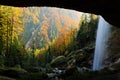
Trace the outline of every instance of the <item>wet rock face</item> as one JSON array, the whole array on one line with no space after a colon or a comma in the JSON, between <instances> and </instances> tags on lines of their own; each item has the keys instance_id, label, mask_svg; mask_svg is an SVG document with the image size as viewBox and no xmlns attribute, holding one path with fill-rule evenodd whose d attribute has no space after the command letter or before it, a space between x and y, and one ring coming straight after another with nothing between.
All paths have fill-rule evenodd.
<instances>
[{"instance_id":1,"label":"wet rock face","mask_svg":"<svg viewBox=\"0 0 120 80\"><path fill-rule=\"evenodd\" d=\"M109 55L107 59L108 67L110 70L120 70L120 28L114 27L112 27L112 30L111 35L109 41L109 48L108 46L109 51Z\"/></svg>"},{"instance_id":2,"label":"wet rock face","mask_svg":"<svg viewBox=\"0 0 120 80\"><path fill-rule=\"evenodd\" d=\"M120 57L118 60L113 63L112 63L107 67L111 70L120 70Z\"/></svg>"}]
</instances>

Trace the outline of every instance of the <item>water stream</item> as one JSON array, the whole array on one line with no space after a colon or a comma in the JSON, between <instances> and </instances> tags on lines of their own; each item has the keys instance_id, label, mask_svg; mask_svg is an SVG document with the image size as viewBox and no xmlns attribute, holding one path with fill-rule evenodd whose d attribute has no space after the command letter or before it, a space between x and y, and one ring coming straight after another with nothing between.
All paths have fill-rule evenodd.
<instances>
[{"instance_id":1,"label":"water stream","mask_svg":"<svg viewBox=\"0 0 120 80\"><path fill-rule=\"evenodd\" d=\"M99 20L97 32L96 42L94 55L93 66L93 70L98 70L103 69L106 65L104 63L105 57L106 57L108 53L107 49L108 45L107 45L111 31L111 25L104 20L102 16L99 16Z\"/></svg>"}]
</instances>

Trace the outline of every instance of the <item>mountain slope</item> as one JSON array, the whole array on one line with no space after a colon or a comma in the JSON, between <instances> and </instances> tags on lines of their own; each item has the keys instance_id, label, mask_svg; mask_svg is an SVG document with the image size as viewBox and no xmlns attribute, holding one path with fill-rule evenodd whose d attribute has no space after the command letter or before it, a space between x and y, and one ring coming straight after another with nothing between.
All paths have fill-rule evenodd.
<instances>
[{"instance_id":1,"label":"mountain slope","mask_svg":"<svg viewBox=\"0 0 120 80\"><path fill-rule=\"evenodd\" d=\"M32 47L37 48L41 48L46 46L46 44L50 44L53 40L57 38L58 36L66 34L66 33L71 31L71 30L79 27L79 25L80 17L82 13L70 10L68 10L56 8L41 7L41 8L34 7L30 7L28 8L24 8L24 26L25 32L24 32L26 48ZM36 30L37 28L37 32Z\"/></svg>"}]
</instances>

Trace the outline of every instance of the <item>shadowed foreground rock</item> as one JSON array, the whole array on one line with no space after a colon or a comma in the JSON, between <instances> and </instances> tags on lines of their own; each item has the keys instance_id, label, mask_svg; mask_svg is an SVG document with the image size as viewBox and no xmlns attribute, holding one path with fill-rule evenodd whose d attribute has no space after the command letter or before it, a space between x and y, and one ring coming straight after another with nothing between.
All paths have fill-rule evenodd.
<instances>
[{"instance_id":1,"label":"shadowed foreground rock","mask_svg":"<svg viewBox=\"0 0 120 80\"><path fill-rule=\"evenodd\" d=\"M0 76L0 80L17 80L15 79L3 76Z\"/></svg>"}]
</instances>

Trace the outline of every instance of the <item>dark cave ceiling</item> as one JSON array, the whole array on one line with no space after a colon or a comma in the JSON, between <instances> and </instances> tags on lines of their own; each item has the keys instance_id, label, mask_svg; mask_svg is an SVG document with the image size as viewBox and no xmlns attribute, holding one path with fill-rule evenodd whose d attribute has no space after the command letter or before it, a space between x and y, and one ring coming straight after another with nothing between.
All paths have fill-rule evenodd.
<instances>
[{"instance_id":1,"label":"dark cave ceiling","mask_svg":"<svg viewBox=\"0 0 120 80\"><path fill-rule=\"evenodd\" d=\"M0 4L3 5L11 6L20 7L29 7L33 6L42 7L46 6L49 7L56 7L75 10L82 12L91 13L99 15L102 15L106 21L113 25L117 27L120 27L120 21L119 23L120 19L119 21L120 17L120 4L118 0L0 0Z\"/></svg>"}]
</instances>

